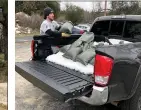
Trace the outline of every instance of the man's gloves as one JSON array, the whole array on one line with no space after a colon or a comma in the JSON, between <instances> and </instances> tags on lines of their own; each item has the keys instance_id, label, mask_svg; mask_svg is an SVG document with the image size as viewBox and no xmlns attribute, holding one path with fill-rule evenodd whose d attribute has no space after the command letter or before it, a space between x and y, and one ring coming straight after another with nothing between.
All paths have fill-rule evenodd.
<instances>
[{"instance_id":1,"label":"man's gloves","mask_svg":"<svg viewBox=\"0 0 141 110\"><path fill-rule=\"evenodd\" d=\"M72 35L65 33L60 34L63 36L61 37L70 37Z\"/></svg>"}]
</instances>

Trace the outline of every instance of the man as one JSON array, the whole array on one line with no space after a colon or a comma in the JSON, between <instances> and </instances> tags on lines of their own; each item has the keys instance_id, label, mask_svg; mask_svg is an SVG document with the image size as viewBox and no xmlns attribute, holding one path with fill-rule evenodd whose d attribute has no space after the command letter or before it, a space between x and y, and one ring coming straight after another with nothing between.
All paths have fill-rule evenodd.
<instances>
[{"instance_id":1,"label":"man","mask_svg":"<svg viewBox=\"0 0 141 110\"><path fill-rule=\"evenodd\" d=\"M57 31L58 28L59 30L60 26L56 23L58 22L53 21L54 19L54 12L51 8L47 7L49 8L45 8L44 11L44 19L45 19L42 23L40 29L40 34L42 35L46 35L46 34L50 36L59 37L69 37L70 35L71 34L62 33Z\"/></svg>"}]
</instances>

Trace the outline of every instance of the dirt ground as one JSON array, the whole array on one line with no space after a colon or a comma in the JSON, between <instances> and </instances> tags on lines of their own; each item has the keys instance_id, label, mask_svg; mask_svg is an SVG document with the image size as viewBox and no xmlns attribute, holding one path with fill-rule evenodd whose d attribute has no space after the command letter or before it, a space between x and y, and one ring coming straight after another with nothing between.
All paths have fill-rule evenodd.
<instances>
[{"instance_id":1,"label":"dirt ground","mask_svg":"<svg viewBox=\"0 0 141 110\"><path fill-rule=\"evenodd\" d=\"M7 109L0 107L0 110L7 110Z\"/></svg>"},{"instance_id":2,"label":"dirt ground","mask_svg":"<svg viewBox=\"0 0 141 110\"><path fill-rule=\"evenodd\" d=\"M61 102L54 98L49 95L36 87L32 85L32 84L22 77L17 73L16 74L16 88L15 92L16 96L15 97L16 101L15 106L16 110L74 110L72 109L81 110L114 110L118 109L110 105L110 108L109 106L107 107L102 106L100 107L95 107L83 104L84 103L78 103L78 105L76 106L74 106L71 104ZM30 50L30 42L19 42L21 43L16 43L15 47L16 57L15 55L16 61L16 62L25 61L29 60L31 55Z\"/></svg>"}]
</instances>

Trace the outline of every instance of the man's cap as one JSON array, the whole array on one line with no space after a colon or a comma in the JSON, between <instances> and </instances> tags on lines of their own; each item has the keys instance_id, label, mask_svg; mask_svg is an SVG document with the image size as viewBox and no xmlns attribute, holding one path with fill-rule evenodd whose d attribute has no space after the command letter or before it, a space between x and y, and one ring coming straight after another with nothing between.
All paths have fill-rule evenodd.
<instances>
[{"instance_id":1,"label":"man's cap","mask_svg":"<svg viewBox=\"0 0 141 110\"><path fill-rule=\"evenodd\" d=\"M50 13L54 13L54 12L50 7L48 7L44 9L44 19L46 19L46 15L47 17Z\"/></svg>"}]
</instances>

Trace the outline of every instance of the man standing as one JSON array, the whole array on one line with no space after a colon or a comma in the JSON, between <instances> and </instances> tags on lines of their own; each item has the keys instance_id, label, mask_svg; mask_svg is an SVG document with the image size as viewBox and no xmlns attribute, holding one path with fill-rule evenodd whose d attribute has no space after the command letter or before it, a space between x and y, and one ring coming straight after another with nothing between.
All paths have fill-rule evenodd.
<instances>
[{"instance_id":1,"label":"man standing","mask_svg":"<svg viewBox=\"0 0 141 110\"><path fill-rule=\"evenodd\" d=\"M57 37L69 37L70 35L71 34L62 33L57 31L57 28L58 30L60 26L54 21L53 22L54 18L54 11L50 8L48 7L44 9L44 19L45 19L42 23L40 27L40 34L42 35L46 35L46 34L50 36Z\"/></svg>"}]
</instances>

